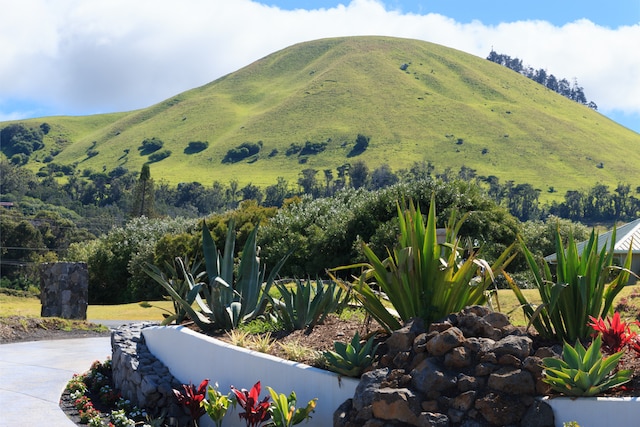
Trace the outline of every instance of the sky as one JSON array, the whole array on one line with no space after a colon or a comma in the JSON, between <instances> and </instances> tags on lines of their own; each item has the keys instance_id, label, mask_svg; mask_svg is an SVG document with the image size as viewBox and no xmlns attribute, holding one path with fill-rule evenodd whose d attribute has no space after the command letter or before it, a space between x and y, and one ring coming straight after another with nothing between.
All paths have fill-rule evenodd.
<instances>
[{"instance_id":1,"label":"sky","mask_svg":"<svg viewBox=\"0 0 640 427\"><path fill-rule=\"evenodd\" d=\"M57 115L84 115L132 110L149 106L233 72L269 54L297 43L328 37L363 35L385 35L429 41L485 58L491 50L522 59L524 65L543 69L559 78L576 79L589 101L595 101L600 113L640 134L640 0L529 0L309 0L0 0L0 121Z\"/></svg>"}]
</instances>

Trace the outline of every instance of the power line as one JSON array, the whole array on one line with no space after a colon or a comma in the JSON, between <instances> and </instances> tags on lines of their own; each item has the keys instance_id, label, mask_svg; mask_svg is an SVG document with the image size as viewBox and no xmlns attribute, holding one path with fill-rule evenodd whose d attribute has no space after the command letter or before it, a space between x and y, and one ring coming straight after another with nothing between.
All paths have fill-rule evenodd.
<instances>
[{"instance_id":1,"label":"power line","mask_svg":"<svg viewBox=\"0 0 640 427\"><path fill-rule=\"evenodd\" d=\"M69 249L67 248L39 248L19 247L8 247L0 246L0 249L15 250L20 250L41 251L64 251ZM82 242L77 242L80 243Z\"/></svg>"}]
</instances>

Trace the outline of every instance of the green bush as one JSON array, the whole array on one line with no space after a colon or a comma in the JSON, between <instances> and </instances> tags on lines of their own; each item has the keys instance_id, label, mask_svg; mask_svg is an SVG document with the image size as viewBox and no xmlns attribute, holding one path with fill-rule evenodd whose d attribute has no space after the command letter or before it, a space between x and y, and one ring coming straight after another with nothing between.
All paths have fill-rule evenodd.
<instances>
[{"instance_id":1,"label":"green bush","mask_svg":"<svg viewBox=\"0 0 640 427\"><path fill-rule=\"evenodd\" d=\"M152 163L158 162L164 159L169 157L171 155L171 151L169 150L162 150L164 151L156 152L154 153L149 156L149 162Z\"/></svg>"},{"instance_id":2,"label":"green bush","mask_svg":"<svg viewBox=\"0 0 640 427\"><path fill-rule=\"evenodd\" d=\"M261 141L257 143L245 142L234 148L228 150L225 156L222 161L222 163L235 163L254 155L257 155L262 147L262 143Z\"/></svg>"},{"instance_id":3,"label":"green bush","mask_svg":"<svg viewBox=\"0 0 640 427\"><path fill-rule=\"evenodd\" d=\"M143 271L144 263L153 261L155 245L159 239L170 233L178 233L187 231L196 225L195 221L182 218L152 219L141 217L130 220L122 227L117 227L94 241L73 245L69 252L68 258L73 261L84 261L88 262L89 278L89 304L118 304L145 300L160 299L164 292Z\"/></svg>"},{"instance_id":4,"label":"green bush","mask_svg":"<svg viewBox=\"0 0 640 427\"><path fill-rule=\"evenodd\" d=\"M164 146L164 142L156 137L150 139L148 138L143 140L141 144L138 148L142 156L151 154L159 150Z\"/></svg>"},{"instance_id":5,"label":"green bush","mask_svg":"<svg viewBox=\"0 0 640 427\"><path fill-rule=\"evenodd\" d=\"M485 247L484 258L490 261L496 259L516 238L519 222L503 208L497 206L495 202L481 193L478 187L461 181L445 182L433 180L421 180L408 183L403 183L375 191L344 189L337 192L333 197L313 199L306 195L284 205L263 229L260 238L263 256L267 263L272 264L294 247L295 251L281 273L288 277L325 276L325 269L365 261L361 243L366 241L377 256L385 257L387 247L393 247L398 233L396 202L403 199L411 199L421 206L428 206L433 193L440 208L437 222L444 225L452 209L456 209L462 214L470 212L460 230L460 234L477 242Z\"/></svg>"},{"instance_id":6,"label":"green bush","mask_svg":"<svg viewBox=\"0 0 640 427\"><path fill-rule=\"evenodd\" d=\"M326 149L327 142L316 142L306 141L304 146L301 149L299 153L300 156L313 155L319 154Z\"/></svg>"},{"instance_id":7,"label":"green bush","mask_svg":"<svg viewBox=\"0 0 640 427\"><path fill-rule=\"evenodd\" d=\"M0 130L0 149L8 159L17 154L21 153L28 157L35 151L44 148L43 137L43 133L41 129L32 128L20 123L15 123L7 126Z\"/></svg>"},{"instance_id":8,"label":"green bush","mask_svg":"<svg viewBox=\"0 0 640 427\"><path fill-rule=\"evenodd\" d=\"M188 145L184 150L184 153L190 155L190 154L194 154L202 151L208 148L209 144L208 142L202 141L191 141Z\"/></svg>"},{"instance_id":9,"label":"green bush","mask_svg":"<svg viewBox=\"0 0 640 427\"><path fill-rule=\"evenodd\" d=\"M360 134L358 134L354 146L350 151L346 157L353 157L357 156L361 154L368 148L370 137Z\"/></svg>"}]
</instances>

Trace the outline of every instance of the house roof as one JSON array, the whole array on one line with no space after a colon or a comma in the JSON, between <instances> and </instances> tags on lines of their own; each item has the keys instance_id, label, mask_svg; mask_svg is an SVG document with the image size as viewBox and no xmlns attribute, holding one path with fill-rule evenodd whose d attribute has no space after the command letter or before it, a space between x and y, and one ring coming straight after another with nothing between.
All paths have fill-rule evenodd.
<instances>
[{"instance_id":1,"label":"house roof","mask_svg":"<svg viewBox=\"0 0 640 427\"><path fill-rule=\"evenodd\" d=\"M616 241L614 245L614 253L619 253L626 254L631 244L632 253L640 253L640 218L616 228ZM611 239L613 232L612 230L598 235L597 248L599 253L605 245L609 247L611 243ZM579 255L580 253L581 255L588 241L584 241L576 244ZM544 257L545 261L550 262L556 262L556 253Z\"/></svg>"}]
</instances>

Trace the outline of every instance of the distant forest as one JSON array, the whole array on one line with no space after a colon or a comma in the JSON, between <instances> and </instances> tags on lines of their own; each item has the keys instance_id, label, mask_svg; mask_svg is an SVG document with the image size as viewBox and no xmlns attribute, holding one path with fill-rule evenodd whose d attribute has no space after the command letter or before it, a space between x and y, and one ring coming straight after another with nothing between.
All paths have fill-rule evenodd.
<instances>
[{"instance_id":1,"label":"distant forest","mask_svg":"<svg viewBox=\"0 0 640 427\"><path fill-rule=\"evenodd\" d=\"M332 197L344 188L360 189L374 191L402 182L414 182L422 180L439 180L445 182L460 180L474 183L501 206L521 221L536 220L552 215L588 224L631 220L640 216L640 186L632 188L628 183L620 183L613 189L599 182L591 188L566 191L563 202L541 203L538 197L542 191L555 192L554 188L538 189L527 183L517 183L511 180L501 182L497 176L485 176L477 174L476 170L463 165L458 171L448 168L439 172L431 162L416 162L408 168L394 171L387 163L371 169L361 159L332 169L317 170L312 168L303 169L294 183L281 177L274 183L264 188L249 183L241 187L235 179L227 183L215 182L208 185L197 182L188 182L172 185L164 181L154 181L152 169L147 164L139 174L120 167L110 172L95 172L66 176L62 183L57 180L66 174L51 167L46 174L40 171L37 175L8 161L0 161L0 201L5 209L0 208L3 221L8 218L34 220L48 212L50 222L51 216L70 221L90 235L98 236L134 217L143 216L150 217L159 216L197 218L234 209L244 200L255 200L259 206L280 208L287 199L307 195L315 198Z\"/></svg>"},{"instance_id":2,"label":"distant forest","mask_svg":"<svg viewBox=\"0 0 640 427\"><path fill-rule=\"evenodd\" d=\"M535 69L529 66L523 66L523 61L516 57L512 58L508 55L498 53L492 50L486 59L506 67L528 78L565 97L581 104L585 105L594 110L598 110L595 102L587 100L583 88L579 86L576 77L571 84L566 78L558 79L552 74L541 68Z\"/></svg>"},{"instance_id":3,"label":"distant forest","mask_svg":"<svg viewBox=\"0 0 640 427\"><path fill-rule=\"evenodd\" d=\"M151 167L146 164L139 174L122 168L109 172L72 175L60 181L61 171L35 174L8 161L0 161L0 287L26 289L34 283L39 263L64 259L72 243L87 242L81 248L97 251L104 259L118 258L117 254L94 249L99 236L112 236L117 246L128 239L112 231L131 224L139 236L169 232L178 226L184 228L189 219L206 217L215 214L225 215L243 206L256 206L250 212L276 212L278 208L304 200L316 201L340 215L334 208L344 204L356 194L363 198L385 197L376 204L393 211L393 188L405 185L423 189L434 188L472 188L476 194L493 201L503 211L508 211L524 224L534 224L553 216L589 224L631 220L640 216L640 189L620 182L614 190L600 183L589 189L567 191L562 202L543 204L539 201L540 190L527 183L501 182L497 176L479 176L474 169L464 166L457 171L450 168L438 173L432 163L418 162L405 169L394 171L386 164L371 169L360 159L332 170L303 169L294 183L281 178L263 189L249 183L241 187L238 182L204 184L196 182L182 183L175 186L162 181L154 182ZM130 260L128 256L121 260L118 269L126 273ZM321 236L328 232L315 225L309 229ZM344 209L356 209L352 204ZM313 261L321 258L309 256ZM366 232L364 228L353 231ZM466 201L472 194L465 194ZM371 211L370 216L380 213ZM367 227L361 224L354 227Z\"/></svg>"}]
</instances>

